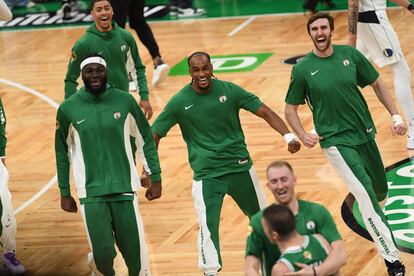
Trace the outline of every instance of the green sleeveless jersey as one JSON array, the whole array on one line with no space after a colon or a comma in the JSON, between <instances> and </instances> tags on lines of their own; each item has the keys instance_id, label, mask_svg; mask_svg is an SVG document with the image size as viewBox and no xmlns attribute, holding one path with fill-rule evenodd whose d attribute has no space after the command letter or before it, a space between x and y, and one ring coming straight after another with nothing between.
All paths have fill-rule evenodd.
<instances>
[{"instance_id":1,"label":"green sleeveless jersey","mask_svg":"<svg viewBox=\"0 0 414 276\"><path fill-rule=\"evenodd\" d=\"M305 239L303 244L299 246L290 247L285 250L278 261L286 264L291 271L298 271L301 269L295 265L296 262L301 263L308 265L315 266L319 266L325 259L328 255L329 251L318 237L314 235L305 235L304 237Z\"/></svg>"}]
</instances>

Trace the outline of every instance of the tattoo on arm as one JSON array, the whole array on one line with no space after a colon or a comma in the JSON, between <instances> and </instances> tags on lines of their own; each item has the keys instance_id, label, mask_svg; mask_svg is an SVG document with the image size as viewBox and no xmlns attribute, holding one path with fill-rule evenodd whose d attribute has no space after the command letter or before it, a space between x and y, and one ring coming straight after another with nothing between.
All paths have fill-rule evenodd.
<instances>
[{"instance_id":1,"label":"tattoo on arm","mask_svg":"<svg viewBox=\"0 0 414 276\"><path fill-rule=\"evenodd\" d=\"M349 0L348 3L348 9L349 15L348 19L349 25L349 31L351 34L356 35L357 33L358 11L359 13L359 0Z\"/></svg>"}]
</instances>

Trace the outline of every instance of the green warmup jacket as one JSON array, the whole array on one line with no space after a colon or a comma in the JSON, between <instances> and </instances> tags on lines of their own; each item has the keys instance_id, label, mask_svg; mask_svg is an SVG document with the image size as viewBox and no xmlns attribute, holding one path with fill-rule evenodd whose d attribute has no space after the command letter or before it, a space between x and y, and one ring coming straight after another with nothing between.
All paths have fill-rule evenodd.
<instances>
[{"instance_id":1,"label":"green warmup jacket","mask_svg":"<svg viewBox=\"0 0 414 276\"><path fill-rule=\"evenodd\" d=\"M86 92L84 88L61 104L57 112L57 117L55 139L55 146L58 180L61 196L70 196L69 172L70 162L73 164L74 176L77 192L79 199L131 192L136 191L140 186L140 180L134 160L131 148L131 137L135 138L135 143L144 168L150 175L153 182L161 180L161 173L158 156L149 124L133 96L128 93L115 88L110 87L98 97Z\"/></svg>"},{"instance_id":2,"label":"green warmup jacket","mask_svg":"<svg viewBox=\"0 0 414 276\"><path fill-rule=\"evenodd\" d=\"M78 84L77 80L81 73L80 66L81 62L89 55L94 53L102 56L105 60L107 64L106 68L107 72L108 84L123 91L129 91L129 85L128 70L130 70L133 76L137 76L138 87L141 100L148 100L148 90L145 72L145 67L142 63L135 40L129 31L122 29L112 20L113 29L108 32L100 32L96 27L94 23L90 26L86 32L75 44L72 49L72 55L68 65L67 73L65 79L65 99L76 93Z\"/></svg>"},{"instance_id":3,"label":"green warmup jacket","mask_svg":"<svg viewBox=\"0 0 414 276\"><path fill-rule=\"evenodd\" d=\"M6 123L6 119L4 110L3 105L1 99L0 100L0 156L1 158L5 158L6 155L5 150L7 142L7 139L5 133Z\"/></svg>"}]
</instances>

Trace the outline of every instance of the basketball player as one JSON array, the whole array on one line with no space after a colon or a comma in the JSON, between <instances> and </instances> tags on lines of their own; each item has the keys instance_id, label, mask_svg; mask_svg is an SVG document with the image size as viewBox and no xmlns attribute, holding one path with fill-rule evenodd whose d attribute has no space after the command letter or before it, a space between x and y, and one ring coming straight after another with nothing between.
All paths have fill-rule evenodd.
<instances>
[{"instance_id":1,"label":"basketball player","mask_svg":"<svg viewBox=\"0 0 414 276\"><path fill-rule=\"evenodd\" d=\"M274 265L272 269L272 276L283 276L285 273L299 271L301 268L296 264L298 263L305 264L311 267L314 275L328 275L326 274L318 274L315 267L318 267L327 257L331 249L328 242L320 235L316 234L310 235L300 235L296 230L296 224L294 215L290 209L286 206L273 204L263 210L263 217L262 222L265 233L269 240L281 250L281 255L279 260Z\"/></svg>"},{"instance_id":2,"label":"basketball player","mask_svg":"<svg viewBox=\"0 0 414 276\"><path fill-rule=\"evenodd\" d=\"M88 235L89 244L93 253L87 260L91 263L93 259L98 270L106 276L114 275L113 260L117 254L113 245L115 241L128 267L128 275L150 275L148 258L142 221L138 206L136 193L140 185L129 137L134 137L145 171L150 175L152 182L146 192L146 197L151 200L161 197L161 174L158 158L149 124L133 96L124 91L108 86L106 82L106 62L101 56L93 55L81 61L82 80L85 86L59 106L55 134L55 146L58 181L61 197L61 208L67 212L77 212L77 204L71 195L69 173L70 163L73 162L76 188L80 203L81 212Z\"/></svg>"},{"instance_id":3,"label":"basketball player","mask_svg":"<svg viewBox=\"0 0 414 276\"><path fill-rule=\"evenodd\" d=\"M273 129L283 135L291 153L295 153L300 149L300 145L289 131L283 120L264 104L255 95L232 83L213 79L213 68L209 55L204 52L194 52L188 59L189 70L192 80L184 88L171 98L152 126L155 142L157 146L161 138L166 136L168 132L175 124L179 124L184 139L187 144L190 165L194 172L192 192L198 215L199 231L199 268L207 275L216 275L222 266L219 241L219 226L221 209L224 197L227 193L234 199L244 214L250 217L265 206L265 196L259 183L249 155L240 122L239 113L240 109L245 109L264 119Z\"/></svg>"},{"instance_id":4,"label":"basketball player","mask_svg":"<svg viewBox=\"0 0 414 276\"><path fill-rule=\"evenodd\" d=\"M289 89L286 97L285 117L306 147L314 147L318 142L334 168L346 184L358 203L365 224L379 252L385 260L389 275L402 275L405 269L400 260L400 253L396 246L393 234L378 201L385 205L388 188L384 166L375 139L376 129L366 103L358 87L372 86L378 98L390 114L392 120L391 129L393 135L404 135L407 129L400 116L389 92L385 84L369 61L357 50L350 46L344 45L331 45L331 39L334 28L333 17L326 13L319 13L310 17L307 24L307 29L314 45L314 50L306 55L301 62L293 67ZM298 115L298 106L307 102L312 110L314 124L318 135L308 133L304 130ZM332 74L333 69L336 73Z\"/></svg>"},{"instance_id":5,"label":"basketball player","mask_svg":"<svg viewBox=\"0 0 414 276\"><path fill-rule=\"evenodd\" d=\"M411 88L410 69L406 61L398 39L397 35L388 19L386 11L386 0L348 0L349 12L349 36L350 44L358 49L368 58L375 62L376 65L380 67L388 66L392 70L396 97L404 113L408 126L407 149L414 150L414 103ZM414 6L407 0L390 0L393 2L407 9L414 15Z\"/></svg>"},{"instance_id":6,"label":"basketball player","mask_svg":"<svg viewBox=\"0 0 414 276\"><path fill-rule=\"evenodd\" d=\"M327 209L323 206L314 202L297 199L294 189L297 179L290 164L285 161L274 161L266 168L267 186L273 195L276 203L288 207L294 215L296 223L296 228L299 234L306 235L320 234L328 241L332 249L327 257L320 266L315 269L316 275L328 275L336 273L341 267L345 265L346 259L344 244L331 215ZM251 232L247 238L246 245L245 272L246 276L259 276L261 271L263 276L270 276L273 266L282 254L280 248L269 240L264 231L262 221L264 211L260 211L251 218L250 222ZM313 269L303 263L301 273L313 273Z\"/></svg>"},{"instance_id":7,"label":"basketball player","mask_svg":"<svg viewBox=\"0 0 414 276\"><path fill-rule=\"evenodd\" d=\"M142 63L135 40L129 32L119 27L116 23L112 21L113 11L111 4L109 0L91 0L92 10L91 12L94 22L88 29L84 35L76 42L72 49L72 55L68 65L65 81L65 99L74 94L77 89L77 80L80 74L80 63L90 52L98 53L103 56L108 64L107 72L108 84L123 91L129 91L129 78L127 68L127 62L133 60L134 68L137 78L137 87L139 87L140 105L149 120L152 116L153 112L149 100L147 82L145 74L145 67Z\"/></svg>"}]
</instances>

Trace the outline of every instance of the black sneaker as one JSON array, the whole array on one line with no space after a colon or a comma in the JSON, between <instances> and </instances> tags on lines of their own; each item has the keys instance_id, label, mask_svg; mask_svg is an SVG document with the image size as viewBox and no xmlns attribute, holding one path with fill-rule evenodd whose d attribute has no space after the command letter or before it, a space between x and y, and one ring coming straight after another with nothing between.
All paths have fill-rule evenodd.
<instances>
[{"instance_id":1,"label":"black sneaker","mask_svg":"<svg viewBox=\"0 0 414 276\"><path fill-rule=\"evenodd\" d=\"M405 266L399 261L394 261L393 263L386 261L385 262L387 267L388 275L391 276L404 276L405 274Z\"/></svg>"}]
</instances>

